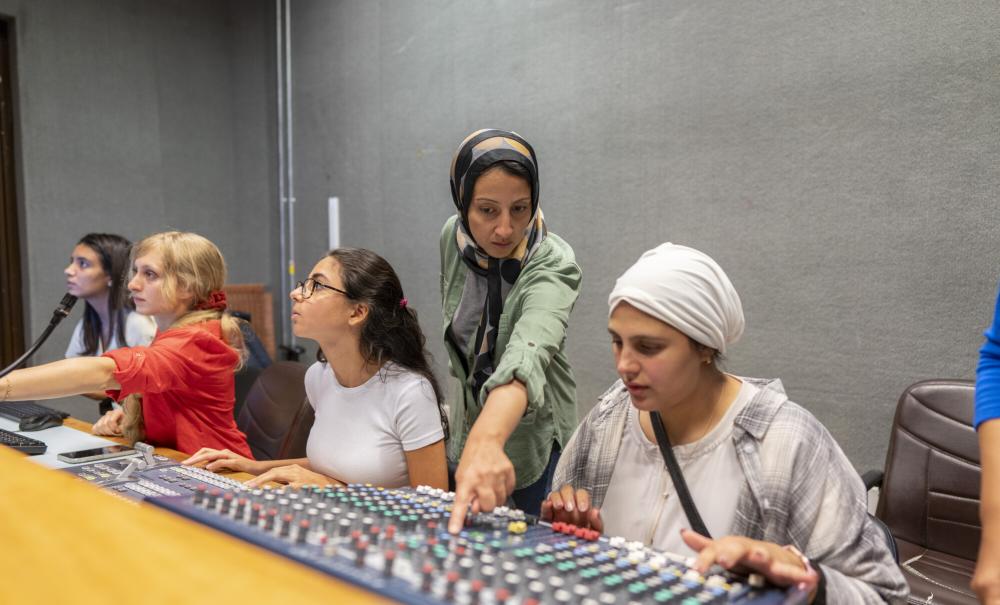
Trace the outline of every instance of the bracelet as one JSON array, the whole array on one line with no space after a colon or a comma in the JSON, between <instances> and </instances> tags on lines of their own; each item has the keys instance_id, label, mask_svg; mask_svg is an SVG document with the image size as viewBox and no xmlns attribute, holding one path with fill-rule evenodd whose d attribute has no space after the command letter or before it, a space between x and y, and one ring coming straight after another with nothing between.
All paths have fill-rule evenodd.
<instances>
[{"instance_id":1,"label":"bracelet","mask_svg":"<svg viewBox=\"0 0 1000 605\"><path fill-rule=\"evenodd\" d=\"M791 544L782 546L782 548L787 551L798 557L803 564L807 572L811 572L814 571L810 561L798 548Z\"/></svg>"},{"instance_id":2,"label":"bracelet","mask_svg":"<svg viewBox=\"0 0 1000 605\"><path fill-rule=\"evenodd\" d=\"M813 567L809 558L804 555L798 548L793 545L789 544L782 547L782 548L798 557L803 565L807 573L812 574L817 578L816 582L801 582L796 585L796 588L810 592L817 587L818 581L820 576Z\"/></svg>"},{"instance_id":3,"label":"bracelet","mask_svg":"<svg viewBox=\"0 0 1000 605\"><path fill-rule=\"evenodd\" d=\"M12 382L8 376L5 380L6 384L5 391L2 399L0 399L0 402L4 402L8 400L12 386Z\"/></svg>"}]
</instances>

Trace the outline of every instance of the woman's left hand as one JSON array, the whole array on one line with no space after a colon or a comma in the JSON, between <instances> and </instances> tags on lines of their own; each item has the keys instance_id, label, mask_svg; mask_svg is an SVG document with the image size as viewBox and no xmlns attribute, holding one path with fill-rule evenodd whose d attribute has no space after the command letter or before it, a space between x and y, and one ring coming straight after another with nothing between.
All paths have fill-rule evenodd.
<instances>
[{"instance_id":1,"label":"woman's left hand","mask_svg":"<svg viewBox=\"0 0 1000 605\"><path fill-rule=\"evenodd\" d=\"M344 485L344 483L305 468L297 464L273 468L245 483L246 487L257 487L272 482L287 484L291 487L301 487L305 485Z\"/></svg>"},{"instance_id":2,"label":"woman's left hand","mask_svg":"<svg viewBox=\"0 0 1000 605\"><path fill-rule=\"evenodd\" d=\"M804 563L797 554L774 543L760 541L740 536L728 536L713 540L688 529L682 529L681 537L688 546L699 553L693 567L701 573L705 573L715 563L725 569L740 573L757 573L763 575L771 583L780 586L796 585L810 593L810 600L819 580L819 574L814 570L807 570Z\"/></svg>"}]
</instances>

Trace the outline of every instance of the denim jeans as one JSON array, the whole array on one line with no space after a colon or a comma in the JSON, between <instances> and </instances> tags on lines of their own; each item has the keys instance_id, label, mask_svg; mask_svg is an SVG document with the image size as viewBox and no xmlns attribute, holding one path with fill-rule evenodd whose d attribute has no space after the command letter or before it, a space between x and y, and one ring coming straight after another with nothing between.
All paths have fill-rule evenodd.
<instances>
[{"instance_id":1,"label":"denim jeans","mask_svg":"<svg viewBox=\"0 0 1000 605\"><path fill-rule=\"evenodd\" d=\"M511 496L516 507L531 515L539 515L541 504L551 491L553 474L561 454L561 449L557 443L553 443L549 461L540 478L530 485L514 491Z\"/></svg>"},{"instance_id":2,"label":"denim jeans","mask_svg":"<svg viewBox=\"0 0 1000 605\"><path fill-rule=\"evenodd\" d=\"M561 449L557 443L553 443L549 461L540 478L530 485L514 491L511 495L506 504L515 506L528 514L539 515L541 504L551 491L551 483L553 475L561 454ZM458 464L448 460L448 469L449 491L455 491L455 472Z\"/></svg>"}]
</instances>

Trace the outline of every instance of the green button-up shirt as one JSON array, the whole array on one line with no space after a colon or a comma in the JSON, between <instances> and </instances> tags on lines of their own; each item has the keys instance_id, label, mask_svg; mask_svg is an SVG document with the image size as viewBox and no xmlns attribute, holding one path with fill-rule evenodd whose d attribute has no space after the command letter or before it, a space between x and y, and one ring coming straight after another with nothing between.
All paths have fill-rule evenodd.
<instances>
[{"instance_id":1,"label":"green button-up shirt","mask_svg":"<svg viewBox=\"0 0 1000 605\"><path fill-rule=\"evenodd\" d=\"M460 398L451 402L451 438L448 448L449 459L458 461L470 429L479 415L489 391L517 379L526 386L528 401L527 411L505 445L505 451L516 470L516 490L538 481L547 464L553 443L565 445L577 425L575 381L565 353L567 323L581 285L581 272L572 249L565 241L550 232L530 259L508 293L499 322L496 343L494 372L483 386L478 402L474 396L465 368L472 367L472 355L462 360L464 354L445 339L451 373L462 385ZM446 334L461 299L468 270L455 243L457 215L450 218L443 227L440 242L441 276L444 328Z\"/></svg>"}]
</instances>

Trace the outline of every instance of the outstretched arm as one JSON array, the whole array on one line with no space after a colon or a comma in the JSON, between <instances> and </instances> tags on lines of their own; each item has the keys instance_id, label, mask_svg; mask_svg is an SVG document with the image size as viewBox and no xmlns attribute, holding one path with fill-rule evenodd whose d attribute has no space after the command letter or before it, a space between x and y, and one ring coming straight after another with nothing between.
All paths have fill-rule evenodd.
<instances>
[{"instance_id":1,"label":"outstretched arm","mask_svg":"<svg viewBox=\"0 0 1000 605\"><path fill-rule=\"evenodd\" d=\"M39 366L14 371L0 381L0 401L43 400L102 390L112 390L120 387L114 377L116 366L112 359L105 357L76 357L57 361Z\"/></svg>"},{"instance_id":2,"label":"outstretched arm","mask_svg":"<svg viewBox=\"0 0 1000 605\"><path fill-rule=\"evenodd\" d=\"M488 511L502 505L514 490L515 482L515 472L512 464L504 452L504 445L522 418L527 407L527 392L523 384L515 380L507 384L494 388L489 394L482 411L471 430L462 453L456 473L456 493L448 528L451 533L458 533L462 528L468 508L471 504L473 512Z\"/></svg>"}]
</instances>

